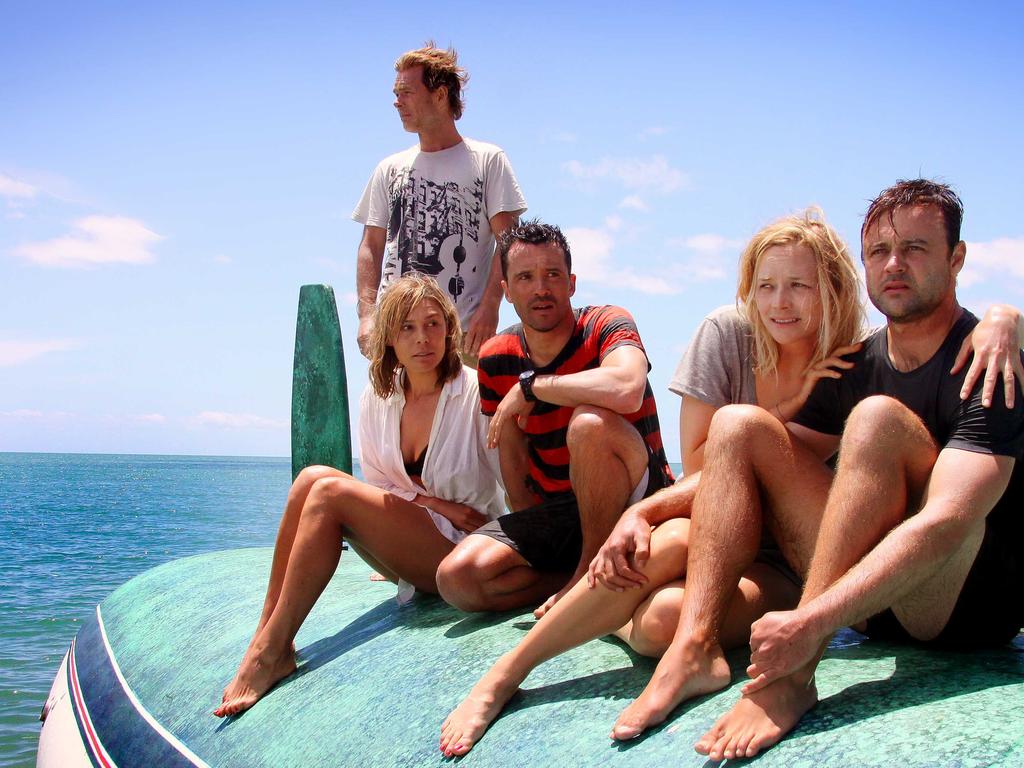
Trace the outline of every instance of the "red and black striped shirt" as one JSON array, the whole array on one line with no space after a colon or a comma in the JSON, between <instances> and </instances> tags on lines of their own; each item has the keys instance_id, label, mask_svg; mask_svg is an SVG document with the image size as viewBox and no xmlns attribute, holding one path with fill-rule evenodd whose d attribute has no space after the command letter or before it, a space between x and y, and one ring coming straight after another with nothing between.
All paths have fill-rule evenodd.
<instances>
[{"instance_id":1,"label":"red and black striped shirt","mask_svg":"<svg viewBox=\"0 0 1024 768\"><path fill-rule=\"evenodd\" d=\"M623 308L607 305L574 309L576 322L573 334L558 355L547 366L535 366L528 356L521 323L508 328L486 342L481 348L478 373L482 413L492 417L503 397L518 383L519 374L534 369L538 376L553 374L564 375L597 368L609 353L620 346L634 346L645 351L632 316ZM572 491L569 474L569 454L566 443L567 428L574 408L538 401L526 421L529 465L529 485L539 500ZM663 446L653 391L648 380L640 410L622 416L636 428L667 477L673 478Z\"/></svg>"}]
</instances>

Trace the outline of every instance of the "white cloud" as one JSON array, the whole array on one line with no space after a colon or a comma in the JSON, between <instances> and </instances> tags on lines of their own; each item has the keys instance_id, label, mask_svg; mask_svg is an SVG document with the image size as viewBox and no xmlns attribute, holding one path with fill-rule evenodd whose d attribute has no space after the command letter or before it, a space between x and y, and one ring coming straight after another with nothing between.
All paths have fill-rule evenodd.
<instances>
[{"instance_id":1,"label":"white cloud","mask_svg":"<svg viewBox=\"0 0 1024 768\"><path fill-rule=\"evenodd\" d=\"M354 291L349 291L341 294L340 297L342 303L346 305L352 306L356 306L358 303L358 293Z\"/></svg>"},{"instance_id":2,"label":"white cloud","mask_svg":"<svg viewBox=\"0 0 1024 768\"><path fill-rule=\"evenodd\" d=\"M986 242L968 243L966 261L958 279L959 286L966 288L990 279L997 280L1004 284L1007 278L1024 279L1024 236L1015 238L1000 238Z\"/></svg>"},{"instance_id":3,"label":"white cloud","mask_svg":"<svg viewBox=\"0 0 1024 768\"><path fill-rule=\"evenodd\" d=\"M563 164L563 170L576 181L585 185L591 185L596 182L608 180L617 182L629 189L644 189L663 194L668 194L689 185L689 178L685 173L672 166L664 156L656 155L649 158L603 158L595 163L588 165L576 160L569 161Z\"/></svg>"},{"instance_id":4,"label":"white cloud","mask_svg":"<svg viewBox=\"0 0 1024 768\"><path fill-rule=\"evenodd\" d=\"M151 413L149 414L142 414L131 416L130 420L137 423L144 424L163 424L167 422L167 417L162 414L156 413Z\"/></svg>"},{"instance_id":5,"label":"white cloud","mask_svg":"<svg viewBox=\"0 0 1024 768\"><path fill-rule=\"evenodd\" d=\"M39 190L32 185L14 178L4 173L0 173L0 197L4 197L11 200L16 199L29 199L33 198L38 194Z\"/></svg>"},{"instance_id":6,"label":"white cloud","mask_svg":"<svg viewBox=\"0 0 1024 768\"><path fill-rule=\"evenodd\" d=\"M638 138L642 141L652 138L659 137L666 135L670 132L670 129L664 126L651 126L644 129L638 134Z\"/></svg>"},{"instance_id":7,"label":"white cloud","mask_svg":"<svg viewBox=\"0 0 1024 768\"><path fill-rule=\"evenodd\" d=\"M233 262L233 257L223 254L218 254L213 257L213 259L216 263L225 264L229 264Z\"/></svg>"},{"instance_id":8,"label":"white cloud","mask_svg":"<svg viewBox=\"0 0 1024 768\"><path fill-rule=\"evenodd\" d=\"M47 412L31 409L17 409L12 411L4 411L0 412L0 418L11 420L26 421L36 421L45 420L49 421L62 420L75 416L73 414L61 411Z\"/></svg>"},{"instance_id":9,"label":"white cloud","mask_svg":"<svg viewBox=\"0 0 1024 768\"><path fill-rule=\"evenodd\" d=\"M10 367L20 365L31 361L50 353L69 350L79 346L76 341L69 339L51 339L49 340L23 341L8 341L0 340L0 367Z\"/></svg>"},{"instance_id":10,"label":"white cloud","mask_svg":"<svg viewBox=\"0 0 1024 768\"><path fill-rule=\"evenodd\" d=\"M16 409L18 410L0 412L0 415L6 418L25 419L34 419L43 417L44 413L41 411L30 409Z\"/></svg>"},{"instance_id":11,"label":"white cloud","mask_svg":"<svg viewBox=\"0 0 1024 768\"><path fill-rule=\"evenodd\" d=\"M680 238L672 241L676 244L701 253L717 254L727 250L737 249L743 245L742 241L728 239L721 235L706 233L684 238Z\"/></svg>"},{"instance_id":12,"label":"white cloud","mask_svg":"<svg viewBox=\"0 0 1024 768\"><path fill-rule=\"evenodd\" d=\"M573 271L584 279L587 284L600 283L635 290L642 293L663 295L678 293L678 289L660 278L639 274L629 267L620 267L612 263L612 253L615 243L612 233L607 229L583 228L568 228L565 232L573 256Z\"/></svg>"},{"instance_id":13,"label":"white cloud","mask_svg":"<svg viewBox=\"0 0 1024 768\"><path fill-rule=\"evenodd\" d=\"M288 423L251 414L210 411L203 411L192 420L195 425L231 429L276 429L288 427Z\"/></svg>"},{"instance_id":14,"label":"white cloud","mask_svg":"<svg viewBox=\"0 0 1024 768\"><path fill-rule=\"evenodd\" d=\"M152 263L156 258L149 249L154 244L163 238L145 227L140 221L128 217L93 215L77 220L71 234L50 240L18 246L13 253L42 266L53 267L94 267L100 265L118 263L141 264Z\"/></svg>"},{"instance_id":15,"label":"white cloud","mask_svg":"<svg viewBox=\"0 0 1024 768\"><path fill-rule=\"evenodd\" d=\"M677 275L680 280L702 282L726 279L735 272L738 252L743 247L743 242L712 233L705 233L687 237L672 238L667 241L667 245L671 248L689 251L688 255L678 267Z\"/></svg>"},{"instance_id":16,"label":"white cloud","mask_svg":"<svg viewBox=\"0 0 1024 768\"><path fill-rule=\"evenodd\" d=\"M623 209L634 210L644 212L648 211L649 207L645 201L638 195L630 195L622 199L618 206Z\"/></svg>"}]
</instances>

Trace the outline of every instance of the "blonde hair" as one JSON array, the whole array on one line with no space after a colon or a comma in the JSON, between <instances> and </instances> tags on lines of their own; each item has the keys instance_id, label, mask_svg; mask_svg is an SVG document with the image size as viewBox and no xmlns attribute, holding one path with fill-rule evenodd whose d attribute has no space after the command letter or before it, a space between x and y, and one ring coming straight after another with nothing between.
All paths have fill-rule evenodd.
<instances>
[{"instance_id":1,"label":"blonde hair","mask_svg":"<svg viewBox=\"0 0 1024 768\"><path fill-rule=\"evenodd\" d=\"M410 312L424 300L433 300L440 308L446 324L445 353L438 367L438 383L442 384L455 378L462 366L459 354L462 338L462 332L456 308L448 295L443 292L433 278L419 273L410 273L396 280L384 289L375 308L373 330L370 337L370 358L369 375L371 384L376 394L385 399L395 392L396 371L401 367L393 346L393 341Z\"/></svg>"},{"instance_id":2,"label":"blonde hair","mask_svg":"<svg viewBox=\"0 0 1024 768\"><path fill-rule=\"evenodd\" d=\"M858 336L864 321L864 313L860 298L858 274L844 242L827 222L821 207L811 206L801 213L784 217L768 225L755 234L740 256L737 308L750 323L753 330L755 372L761 375L775 373L779 359L779 347L768 331L755 308L755 298L758 282L756 277L761 258L769 248L779 245L798 244L807 246L814 254L822 318L814 353L808 367L829 356L837 347L851 344Z\"/></svg>"},{"instance_id":3,"label":"blonde hair","mask_svg":"<svg viewBox=\"0 0 1024 768\"><path fill-rule=\"evenodd\" d=\"M443 86L447 88L449 110L454 120L461 118L465 105L463 90L469 78L467 71L458 65L457 51L452 47L443 50L436 46L433 40L428 40L422 48L403 53L395 62L395 71L399 72L419 66L423 68L423 83L428 90L432 92Z\"/></svg>"}]
</instances>

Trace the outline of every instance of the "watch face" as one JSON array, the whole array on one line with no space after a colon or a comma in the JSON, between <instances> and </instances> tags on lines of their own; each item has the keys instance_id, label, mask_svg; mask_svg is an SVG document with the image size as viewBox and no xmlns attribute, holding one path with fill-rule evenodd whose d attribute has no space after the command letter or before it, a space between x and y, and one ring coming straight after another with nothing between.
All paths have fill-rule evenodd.
<instances>
[{"instance_id":1,"label":"watch face","mask_svg":"<svg viewBox=\"0 0 1024 768\"><path fill-rule=\"evenodd\" d=\"M534 402L536 399L533 393L533 382L536 375L534 370L522 372L519 377L520 386L524 397L528 402Z\"/></svg>"}]
</instances>

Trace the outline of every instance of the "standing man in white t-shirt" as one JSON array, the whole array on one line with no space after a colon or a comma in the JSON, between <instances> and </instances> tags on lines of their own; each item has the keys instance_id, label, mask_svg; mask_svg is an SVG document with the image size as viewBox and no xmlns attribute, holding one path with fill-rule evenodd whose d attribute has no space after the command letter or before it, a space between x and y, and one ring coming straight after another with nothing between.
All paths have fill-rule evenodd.
<instances>
[{"instance_id":1,"label":"standing man in white t-shirt","mask_svg":"<svg viewBox=\"0 0 1024 768\"><path fill-rule=\"evenodd\" d=\"M461 137L455 125L463 110L462 89L469 76L458 64L455 49L441 50L429 42L423 48L405 53L396 61L395 104L405 130L418 134L418 144L379 162L351 218L365 225L357 257L358 343L364 354L373 324L373 311L379 290L404 273L419 272L433 276L456 304L465 333L463 356L474 365L481 343L495 334L502 295L500 265L493 257L495 237L514 223L527 206L507 157L499 147Z\"/></svg>"}]
</instances>

